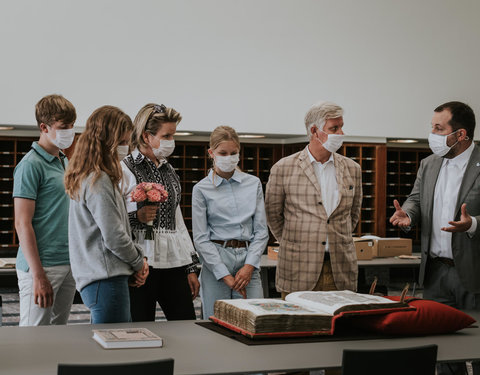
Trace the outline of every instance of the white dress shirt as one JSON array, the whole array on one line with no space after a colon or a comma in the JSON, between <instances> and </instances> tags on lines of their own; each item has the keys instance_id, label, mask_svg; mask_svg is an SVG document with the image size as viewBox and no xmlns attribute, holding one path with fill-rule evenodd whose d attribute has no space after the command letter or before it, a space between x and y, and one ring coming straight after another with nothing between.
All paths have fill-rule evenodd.
<instances>
[{"instance_id":1,"label":"white dress shirt","mask_svg":"<svg viewBox=\"0 0 480 375\"><path fill-rule=\"evenodd\" d=\"M430 254L434 257L443 257L453 259L452 246L451 247L452 233L440 230L444 227L452 226L447 222L454 220L455 208L457 201L460 188L467 165L474 148L474 143L472 142L471 146L459 155L452 159L444 159L438 177L435 188L434 196L432 224L432 231L430 247ZM475 232L477 225L476 219L472 216L472 224L466 234L472 235Z\"/></svg>"},{"instance_id":2,"label":"white dress shirt","mask_svg":"<svg viewBox=\"0 0 480 375\"><path fill-rule=\"evenodd\" d=\"M324 163L318 162L311 153L307 145L307 151L321 189L322 201L328 217L337 208L339 196L338 184L336 178L336 171L334 163L333 153L331 153L330 158ZM328 251L329 248L328 237L327 233L327 243L324 250Z\"/></svg>"}]
</instances>

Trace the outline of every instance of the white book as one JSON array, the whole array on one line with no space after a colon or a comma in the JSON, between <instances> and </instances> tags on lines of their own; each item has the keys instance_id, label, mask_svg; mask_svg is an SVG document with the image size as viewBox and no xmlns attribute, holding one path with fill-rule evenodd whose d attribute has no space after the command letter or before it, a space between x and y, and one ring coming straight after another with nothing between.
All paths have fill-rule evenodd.
<instances>
[{"instance_id":1,"label":"white book","mask_svg":"<svg viewBox=\"0 0 480 375\"><path fill-rule=\"evenodd\" d=\"M93 330L93 339L106 349L135 348L158 347L163 347L163 339L146 328L126 328L124 329L109 329Z\"/></svg>"},{"instance_id":2,"label":"white book","mask_svg":"<svg viewBox=\"0 0 480 375\"><path fill-rule=\"evenodd\" d=\"M16 264L16 258L0 258L0 268L15 268Z\"/></svg>"}]
</instances>

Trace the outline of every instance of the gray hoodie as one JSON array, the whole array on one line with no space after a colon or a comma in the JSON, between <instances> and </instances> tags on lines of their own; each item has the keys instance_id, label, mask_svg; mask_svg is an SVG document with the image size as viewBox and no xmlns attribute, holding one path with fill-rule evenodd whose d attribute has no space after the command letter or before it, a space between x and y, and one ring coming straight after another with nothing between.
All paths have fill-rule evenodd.
<instances>
[{"instance_id":1,"label":"gray hoodie","mask_svg":"<svg viewBox=\"0 0 480 375\"><path fill-rule=\"evenodd\" d=\"M69 250L72 273L79 291L92 282L122 275L129 275L143 267L143 253L142 248L134 244L130 236L130 226L124 200L117 186L113 185L108 175L103 172L91 186L92 174L85 179L80 187L78 200L71 200L69 214Z\"/></svg>"}]
</instances>

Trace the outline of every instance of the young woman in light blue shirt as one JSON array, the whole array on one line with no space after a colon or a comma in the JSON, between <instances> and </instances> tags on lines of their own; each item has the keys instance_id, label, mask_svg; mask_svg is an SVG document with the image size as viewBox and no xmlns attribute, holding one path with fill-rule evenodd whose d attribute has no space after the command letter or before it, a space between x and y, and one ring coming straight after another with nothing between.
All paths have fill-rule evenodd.
<instances>
[{"instance_id":1,"label":"young woman in light blue shirt","mask_svg":"<svg viewBox=\"0 0 480 375\"><path fill-rule=\"evenodd\" d=\"M259 271L261 258L269 238L265 212L262 185L258 178L240 171L237 166L239 160L240 144L238 136L233 128L226 126L219 126L211 133L209 154L213 161L213 167L207 176L194 186L192 196L192 214L194 243L203 265L200 277L200 294L202 301L203 318L213 315L214 302L219 299L252 298L264 298Z\"/></svg>"}]
</instances>

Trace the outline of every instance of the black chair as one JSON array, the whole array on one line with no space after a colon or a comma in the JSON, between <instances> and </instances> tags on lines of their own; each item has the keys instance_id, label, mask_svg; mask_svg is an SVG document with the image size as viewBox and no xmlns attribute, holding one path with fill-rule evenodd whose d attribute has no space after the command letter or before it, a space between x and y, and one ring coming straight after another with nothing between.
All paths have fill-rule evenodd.
<instances>
[{"instance_id":1,"label":"black chair","mask_svg":"<svg viewBox=\"0 0 480 375\"><path fill-rule=\"evenodd\" d=\"M350 350L346 349L343 351L342 366L342 375L434 375L435 371L438 345L429 345L427 346L415 347L396 349L364 350Z\"/></svg>"},{"instance_id":2,"label":"black chair","mask_svg":"<svg viewBox=\"0 0 480 375\"><path fill-rule=\"evenodd\" d=\"M158 360L146 362L110 364L58 364L57 375L135 375L133 374L142 375L173 375L174 365L174 359L169 358L169 359Z\"/></svg>"}]
</instances>

